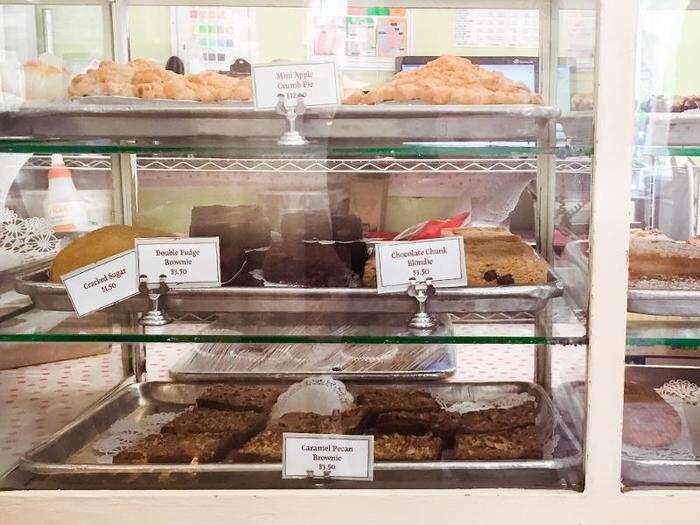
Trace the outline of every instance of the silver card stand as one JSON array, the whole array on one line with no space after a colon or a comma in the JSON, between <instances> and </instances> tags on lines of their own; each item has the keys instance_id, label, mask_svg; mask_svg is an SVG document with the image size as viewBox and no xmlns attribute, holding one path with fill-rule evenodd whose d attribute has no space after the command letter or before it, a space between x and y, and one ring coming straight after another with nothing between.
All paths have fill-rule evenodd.
<instances>
[{"instance_id":1,"label":"silver card stand","mask_svg":"<svg viewBox=\"0 0 700 525\"><path fill-rule=\"evenodd\" d=\"M415 329L431 331L437 327L438 323L427 311L427 299L435 294L435 288L432 283L432 279L428 278L424 281L418 281L412 277L407 292L409 296L414 297L418 303L418 311L409 321L408 326Z\"/></svg>"},{"instance_id":2,"label":"silver card stand","mask_svg":"<svg viewBox=\"0 0 700 525\"><path fill-rule=\"evenodd\" d=\"M304 103L304 95L299 95L297 99L297 103L296 107L286 107L284 101L284 95L280 94L278 97L278 103L276 107L276 113L285 117L288 124L288 129L279 139L277 143L282 146L302 146L309 143L300 133L296 128L297 122L297 118L302 116L306 110Z\"/></svg>"},{"instance_id":3,"label":"silver card stand","mask_svg":"<svg viewBox=\"0 0 700 525\"><path fill-rule=\"evenodd\" d=\"M149 308L138 321L143 326L163 326L172 322L172 318L160 307L161 297L166 295L169 290L169 288L165 281L165 275L160 275L160 281L157 288L150 288L146 281L147 277L141 274L140 279L139 291L144 294L148 294Z\"/></svg>"}]
</instances>

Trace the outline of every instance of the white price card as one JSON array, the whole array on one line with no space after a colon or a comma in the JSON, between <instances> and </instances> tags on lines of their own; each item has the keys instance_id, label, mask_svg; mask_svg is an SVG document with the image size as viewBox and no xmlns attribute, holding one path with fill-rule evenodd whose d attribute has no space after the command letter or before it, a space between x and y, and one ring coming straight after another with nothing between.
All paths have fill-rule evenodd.
<instances>
[{"instance_id":1,"label":"white price card","mask_svg":"<svg viewBox=\"0 0 700 525\"><path fill-rule=\"evenodd\" d=\"M138 277L136 257L134 250L129 250L87 266L77 269L60 277L66 289L76 314L80 317L101 309L138 294Z\"/></svg>"},{"instance_id":2,"label":"white price card","mask_svg":"<svg viewBox=\"0 0 700 525\"><path fill-rule=\"evenodd\" d=\"M309 478L331 478L345 480L373 480L374 444L374 437L370 435L336 435L293 433L283 433L283 466L282 479Z\"/></svg>"},{"instance_id":3,"label":"white price card","mask_svg":"<svg viewBox=\"0 0 700 525\"><path fill-rule=\"evenodd\" d=\"M340 86L337 75L335 62L331 61L318 62L273 64L254 65L252 69L254 107L257 109L275 109L279 101L279 95L283 95L286 108L296 106L299 95L303 95L304 105L308 107L338 105L340 101Z\"/></svg>"},{"instance_id":4,"label":"white price card","mask_svg":"<svg viewBox=\"0 0 700 525\"><path fill-rule=\"evenodd\" d=\"M380 242L375 244L378 293L394 292L407 290L411 279L422 282L431 277L434 287L446 287L467 286L467 276L463 237L446 237L435 239L416 241L398 241Z\"/></svg>"},{"instance_id":5,"label":"white price card","mask_svg":"<svg viewBox=\"0 0 700 525\"><path fill-rule=\"evenodd\" d=\"M180 285L185 285L189 287L221 287L219 237L199 237L197 238L140 238L135 240L135 248L137 256L139 276L145 276L147 284L155 284L160 282L161 278L169 284Z\"/></svg>"}]
</instances>

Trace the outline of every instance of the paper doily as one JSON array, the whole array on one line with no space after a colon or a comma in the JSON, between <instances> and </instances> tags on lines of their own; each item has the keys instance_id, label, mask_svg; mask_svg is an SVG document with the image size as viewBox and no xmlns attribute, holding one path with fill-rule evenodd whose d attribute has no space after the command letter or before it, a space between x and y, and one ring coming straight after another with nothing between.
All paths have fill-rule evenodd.
<instances>
[{"instance_id":1,"label":"paper doily","mask_svg":"<svg viewBox=\"0 0 700 525\"><path fill-rule=\"evenodd\" d=\"M15 211L3 207L0 211L0 253L13 254L19 256L22 264L41 259L57 253L59 243L48 220L36 217L24 219L19 218Z\"/></svg>"},{"instance_id":2,"label":"paper doily","mask_svg":"<svg viewBox=\"0 0 700 525\"><path fill-rule=\"evenodd\" d=\"M700 387L690 381L677 379L669 381L656 390L663 398L675 398L688 404L694 406L700 405Z\"/></svg>"},{"instance_id":3,"label":"paper doily","mask_svg":"<svg viewBox=\"0 0 700 525\"><path fill-rule=\"evenodd\" d=\"M520 393L507 394L494 399L474 400L468 400L455 403L451 403L438 397L437 398L438 403L448 412L454 412L463 413L490 409L499 408L510 408L524 404L530 401L535 402L537 398L525 392Z\"/></svg>"},{"instance_id":4,"label":"paper doily","mask_svg":"<svg viewBox=\"0 0 700 525\"><path fill-rule=\"evenodd\" d=\"M108 429L105 436L99 439L92 444L93 451L98 454L97 462L109 464L112 463L112 458L117 454L135 444L142 439L151 434L158 433L163 426L171 421L182 412L163 412L146 416L142 419L135 421L127 419L117 421Z\"/></svg>"}]
</instances>

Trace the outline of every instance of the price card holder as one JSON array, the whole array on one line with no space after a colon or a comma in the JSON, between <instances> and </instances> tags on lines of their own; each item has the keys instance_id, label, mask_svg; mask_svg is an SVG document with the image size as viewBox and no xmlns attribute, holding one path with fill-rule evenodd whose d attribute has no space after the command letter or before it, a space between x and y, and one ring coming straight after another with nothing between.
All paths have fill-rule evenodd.
<instances>
[{"instance_id":1,"label":"price card holder","mask_svg":"<svg viewBox=\"0 0 700 525\"><path fill-rule=\"evenodd\" d=\"M311 478L370 481L373 479L374 444L372 435L339 435L288 433L283 433L283 462L282 479L298 479Z\"/></svg>"},{"instance_id":2,"label":"price card holder","mask_svg":"<svg viewBox=\"0 0 700 525\"><path fill-rule=\"evenodd\" d=\"M221 280L219 242L219 237L203 237L199 238L140 238L135 240L135 248L138 266L138 274L143 282L149 285L159 285L165 282L170 286L201 287L221 287Z\"/></svg>"},{"instance_id":3,"label":"price card holder","mask_svg":"<svg viewBox=\"0 0 700 525\"><path fill-rule=\"evenodd\" d=\"M463 237L446 237L436 239L417 241L400 241L380 242L375 244L377 276L377 286L378 294L409 290L414 283L429 282L434 288L467 286L467 273Z\"/></svg>"},{"instance_id":4,"label":"price card holder","mask_svg":"<svg viewBox=\"0 0 700 525\"><path fill-rule=\"evenodd\" d=\"M130 250L75 270L61 277L77 316L81 317L114 304L138 294L138 276L136 256L134 250Z\"/></svg>"}]
</instances>

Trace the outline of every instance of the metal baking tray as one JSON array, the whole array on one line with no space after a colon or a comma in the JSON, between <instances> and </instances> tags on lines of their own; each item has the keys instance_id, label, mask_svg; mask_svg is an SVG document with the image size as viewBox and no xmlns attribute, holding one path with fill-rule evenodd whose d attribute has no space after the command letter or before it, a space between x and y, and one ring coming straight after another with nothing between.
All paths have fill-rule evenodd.
<instances>
[{"instance_id":1,"label":"metal baking tray","mask_svg":"<svg viewBox=\"0 0 700 525\"><path fill-rule=\"evenodd\" d=\"M622 464L622 474L623 482L626 487L679 486L700 485L700 406L686 406L681 417L685 418L696 457L692 460L674 460L661 457L655 459L631 457L628 453L623 453ZM628 379L632 377L637 381L647 382L656 388L671 380L678 379L684 379L696 384L700 384L700 368L690 367L683 367L635 365L629 365L625 368Z\"/></svg>"},{"instance_id":2,"label":"metal baking tray","mask_svg":"<svg viewBox=\"0 0 700 525\"><path fill-rule=\"evenodd\" d=\"M544 391L535 384L523 382L481 383L421 383L395 384L391 388L420 388L454 400L475 400L525 392L535 396L539 406L537 425L541 435L550 437L555 445L551 459L500 461L462 461L448 460L429 462L376 462L373 483L362 482L311 480L281 480L281 464L233 463L173 465L125 465L99 464L91 446L113 423L129 418L132 422L156 412L183 409L194 402L196 396L208 385L158 382L149 382L129 385L89 410L70 424L25 454L15 469L5 476L3 483L4 488L29 489L56 488L77 489L196 488L299 488L318 487L341 488L519 487L536 488L580 488L581 447L565 425ZM382 385L345 382L351 392Z\"/></svg>"},{"instance_id":3,"label":"metal baking tray","mask_svg":"<svg viewBox=\"0 0 700 525\"><path fill-rule=\"evenodd\" d=\"M313 375L326 374L340 379L367 380L434 380L446 378L454 374L456 368L454 350L452 345L403 345L285 344L264 345L258 344L241 344L209 343L199 345L193 350L188 352L170 368L170 376L177 382L249 380L269 380L273 378L298 380Z\"/></svg>"},{"instance_id":4,"label":"metal baking tray","mask_svg":"<svg viewBox=\"0 0 700 525\"><path fill-rule=\"evenodd\" d=\"M700 290L666 289L639 289L630 287L628 291L627 312L653 315L693 317L700 316ZM567 244L565 252L583 274L588 275L588 258L587 254L588 240L580 240Z\"/></svg>"},{"instance_id":5,"label":"metal baking tray","mask_svg":"<svg viewBox=\"0 0 700 525\"><path fill-rule=\"evenodd\" d=\"M272 312L415 313L417 309L416 300L406 294L396 293L379 295L374 288L310 288L288 287L224 287L203 289L172 289L162 300L163 309L172 315L212 312ZM563 296L563 285L556 275L550 271L547 284L477 288L439 288L427 303L430 313L511 312L534 312L542 309L551 298ZM72 305L62 284L48 282L48 268L21 275L16 279L16 292L29 295L37 308L46 310L73 311ZM136 296L111 307L117 311L139 313L147 310L148 302L145 296Z\"/></svg>"},{"instance_id":6,"label":"metal baking tray","mask_svg":"<svg viewBox=\"0 0 700 525\"><path fill-rule=\"evenodd\" d=\"M285 130L286 120L272 110L256 110L250 105L174 103L170 101L134 101L129 103L121 99L116 103L85 104L73 101L61 104L39 104L0 111L0 136L18 137L80 139L109 138L126 140L177 137L217 136L224 137L279 138ZM402 104L342 106L325 109L309 108L302 118L301 132L308 139L372 139L373 143L385 139L398 140L509 140L536 139L541 133L547 121L559 115L559 110L553 106L530 105L486 105L480 106L448 105Z\"/></svg>"}]
</instances>

